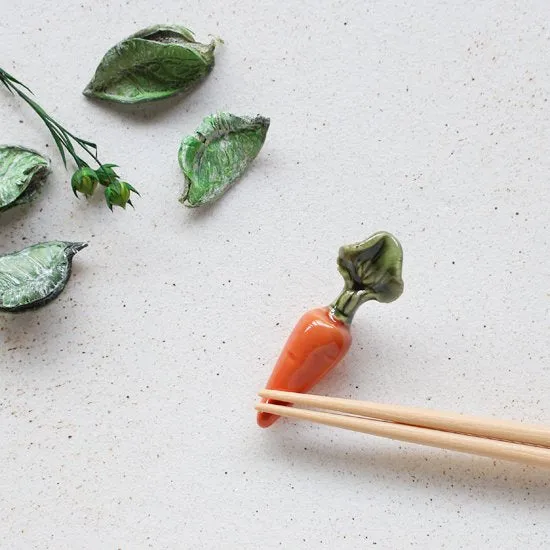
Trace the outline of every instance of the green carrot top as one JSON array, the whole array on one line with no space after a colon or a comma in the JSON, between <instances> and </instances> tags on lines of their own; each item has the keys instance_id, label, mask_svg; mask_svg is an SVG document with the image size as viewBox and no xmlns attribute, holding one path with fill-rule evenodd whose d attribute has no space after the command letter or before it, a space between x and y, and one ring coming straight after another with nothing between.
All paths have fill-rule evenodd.
<instances>
[{"instance_id":1,"label":"green carrot top","mask_svg":"<svg viewBox=\"0 0 550 550\"><path fill-rule=\"evenodd\" d=\"M345 283L344 288L338 297L331 305L332 312L335 317L349 324L360 305L368 300L376 300L380 302L393 302L403 293L402 267L402 249L400 244L394 236L386 232L378 232L361 242L340 247L337 263L339 271L342 275Z\"/></svg>"}]
</instances>

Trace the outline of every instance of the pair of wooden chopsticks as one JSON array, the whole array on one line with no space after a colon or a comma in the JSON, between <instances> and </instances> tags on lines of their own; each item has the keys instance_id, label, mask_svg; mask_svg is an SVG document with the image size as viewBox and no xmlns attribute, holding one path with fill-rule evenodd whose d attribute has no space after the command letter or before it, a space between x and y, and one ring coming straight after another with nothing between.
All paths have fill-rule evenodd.
<instances>
[{"instance_id":1,"label":"pair of wooden chopsticks","mask_svg":"<svg viewBox=\"0 0 550 550\"><path fill-rule=\"evenodd\" d=\"M393 439L493 458L550 468L550 428L516 422L462 415L426 409L408 407L264 389L258 394L269 402L256 404L256 410L281 416L311 421L321 424ZM322 410L311 410L274 404L268 401L282 402Z\"/></svg>"}]
</instances>

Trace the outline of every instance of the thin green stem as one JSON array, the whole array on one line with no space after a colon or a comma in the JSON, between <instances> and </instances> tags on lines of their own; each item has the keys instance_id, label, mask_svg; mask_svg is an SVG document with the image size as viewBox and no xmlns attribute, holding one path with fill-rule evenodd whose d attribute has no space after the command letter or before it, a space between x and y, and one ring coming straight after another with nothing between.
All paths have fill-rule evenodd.
<instances>
[{"instance_id":1,"label":"thin green stem","mask_svg":"<svg viewBox=\"0 0 550 550\"><path fill-rule=\"evenodd\" d=\"M89 195L94 192L98 180L105 188L105 195L107 204L111 210L114 205L125 208L126 204L133 206L130 197L131 192L139 194L130 184L120 181L118 175L111 169L116 165L110 164L103 165L97 155L97 145L93 142L82 139L72 133L55 120L32 98L24 90L35 96L28 87L0 68L0 83L4 85L10 93L18 96L31 107L44 123L51 134L66 168L67 153L72 157L78 168L71 178L71 185L74 193L77 197L79 192ZM78 146L98 164L98 168L94 170L78 155L74 147ZM90 189L90 176L95 182Z\"/></svg>"},{"instance_id":2,"label":"thin green stem","mask_svg":"<svg viewBox=\"0 0 550 550\"><path fill-rule=\"evenodd\" d=\"M52 135L58 149L65 165L66 161L65 150L69 153L79 168L89 165L76 153L72 140L78 145L91 157L100 165L102 165L97 156L97 146L93 143L82 139L76 136L67 130L50 116L40 105L19 88L20 86L32 94L32 92L29 88L2 69L0 69L0 80L11 93L15 93L29 105L42 120Z\"/></svg>"},{"instance_id":3,"label":"thin green stem","mask_svg":"<svg viewBox=\"0 0 550 550\"><path fill-rule=\"evenodd\" d=\"M330 306L333 316L347 324L351 324L354 316L360 305L366 300L371 299L365 290L357 291L344 288L337 298Z\"/></svg>"}]
</instances>

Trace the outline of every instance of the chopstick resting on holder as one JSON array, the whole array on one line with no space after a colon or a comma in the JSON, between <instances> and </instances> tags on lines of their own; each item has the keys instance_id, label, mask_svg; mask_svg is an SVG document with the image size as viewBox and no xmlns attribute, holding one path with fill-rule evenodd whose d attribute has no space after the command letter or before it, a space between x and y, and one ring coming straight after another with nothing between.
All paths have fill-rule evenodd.
<instances>
[{"instance_id":1,"label":"chopstick resting on holder","mask_svg":"<svg viewBox=\"0 0 550 550\"><path fill-rule=\"evenodd\" d=\"M376 403L264 389L258 394L269 402L256 404L256 410L282 416L310 421L321 424L393 439L493 458L550 468L550 428L494 419L463 415L426 409ZM293 404L331 412L290 407L283 404ZM282 404L272 404L273 400Z\"/></svg>"}]
</instances>

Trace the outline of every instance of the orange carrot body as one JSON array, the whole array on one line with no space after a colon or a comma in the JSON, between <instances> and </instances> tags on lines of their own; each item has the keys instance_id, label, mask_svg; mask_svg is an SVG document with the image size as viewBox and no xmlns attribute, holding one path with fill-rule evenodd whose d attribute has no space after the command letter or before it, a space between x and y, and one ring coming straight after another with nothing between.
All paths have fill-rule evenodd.
<instances>
[{"instance_id":1,"label":"orange carrot body","mask_svg":"<svg viewBox=\"0 0 550 550\"><path fill-rule=\"evenodd\" d=\"M348 350L351 344L351 335L349 325L337 319L332 315L329 307L314 309L304 314L295 327L286 343L265 388L303 393L309 390L334 367L339 363ZM279 416L261 412L257 416L257 422L260 427L267 428L277 420ZM288 405L288 403L269 401L278 404Z\"/></svg>"}]
</instances>

